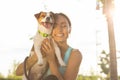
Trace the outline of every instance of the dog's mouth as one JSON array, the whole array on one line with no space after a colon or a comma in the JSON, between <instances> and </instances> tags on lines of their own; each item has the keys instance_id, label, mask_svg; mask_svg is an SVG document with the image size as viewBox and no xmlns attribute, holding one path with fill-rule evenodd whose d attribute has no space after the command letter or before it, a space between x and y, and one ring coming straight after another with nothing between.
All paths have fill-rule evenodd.
<instances>
[{"instance_id":1,"label":"dog's mouth","mask_svg":"<svg viewBox=\"0 0 120 80\"><path fill-rule=\"evenodd\" d=\"M41 22L41 23L44 27L48 29L53 26L53 23L47 22Z\"/></svg>"}]
</instances>

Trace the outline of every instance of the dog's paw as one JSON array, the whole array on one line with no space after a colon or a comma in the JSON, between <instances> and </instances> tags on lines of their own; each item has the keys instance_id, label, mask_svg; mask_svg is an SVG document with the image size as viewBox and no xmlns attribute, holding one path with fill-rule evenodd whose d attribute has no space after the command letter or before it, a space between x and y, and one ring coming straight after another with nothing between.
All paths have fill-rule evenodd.
<instances>
[{"instance_id":1,"label":"dog's paw","mask_svg":"<svg viewBox=\"0 0 120 80\"><path fill-rule=\"evenodd\" d=\"M60 63L60 66L65 67L67 65L62 61L58 63Z\"/></svg>"},{"instance_id":2,"label":"dog's paw","mask_svg":"<svg viewBox=\"0 0 120 80\"><path fill-rule=\"evenodd\" d=\"M60 65L63 67L67 66L66 65L65 63Z\"/></svg>"}]
</instances>

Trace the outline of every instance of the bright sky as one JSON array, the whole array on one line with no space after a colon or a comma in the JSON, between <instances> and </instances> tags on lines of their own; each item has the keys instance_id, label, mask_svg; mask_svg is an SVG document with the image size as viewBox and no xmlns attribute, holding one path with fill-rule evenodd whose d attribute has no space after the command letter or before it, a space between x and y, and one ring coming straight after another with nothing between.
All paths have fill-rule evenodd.
<instances>
[{"instance_id":1,"label":"bright sky","mask_svg":"<svg viewBox=\"0 0 120 80\"><path fill-rule=\"evenodd\" d=\"M96 7L96 0L70 0L33 0L35 1L27 0L4 0L0 1L0 38L1 36L0 43L0 52L2 56L0 56L0 73L4 74L5 76L8 74L8 70L12 69L13 61L16 60L16 62L22 62L26 56L28 56L33 43L33 41L28 39L31 38L36 33L37 27L37 22L34 16L34 14L35 14L46 9L44 8L46 7L48 11L58 12L62 12L66 14L70 19L72 23L72 31L69 38L68 43L73 47L78 49L82 52L83 58L82 65L81 63L79 74L88 75L86 74L91 74L91 70L95 71L95 74L99 73L98 72L97 66L96 41L96 16L95 5ZM119 32L120 32L120 31L116 31Z\"/></svg>"}]
</instances>

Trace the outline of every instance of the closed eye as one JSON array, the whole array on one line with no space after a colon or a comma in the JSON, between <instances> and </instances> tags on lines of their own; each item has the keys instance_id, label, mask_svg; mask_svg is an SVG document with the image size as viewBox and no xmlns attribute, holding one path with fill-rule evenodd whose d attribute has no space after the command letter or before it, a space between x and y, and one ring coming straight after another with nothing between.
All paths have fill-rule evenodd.
<instances>
[{"instance_id":1,"label":"closed eye","mask_svg":"<svg viewBox=\"0 0 120 80\"><path fill-rule=\"evenodd\" d=\"M68 26L66 25L62 25L63 26L60 26L64 28Z\"/></svg>"}]
</instances>

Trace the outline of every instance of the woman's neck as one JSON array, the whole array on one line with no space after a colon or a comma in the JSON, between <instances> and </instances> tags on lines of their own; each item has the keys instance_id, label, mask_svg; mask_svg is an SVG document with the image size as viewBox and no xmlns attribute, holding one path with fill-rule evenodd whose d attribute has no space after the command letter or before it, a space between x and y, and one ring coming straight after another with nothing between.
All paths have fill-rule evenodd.
<instances>
[{"instance_id":1,"label":"woman's neck","mask_svg":"<svg viewBox=\"0 0 120 80\"><path fill-rule=\"evenodd\" d=\"M58 47L61 49L63 48L63 49L67 47L68 46L66 42L67 41L59 41L61 42L57 42Z\"/></svg>"}]
</instances>

